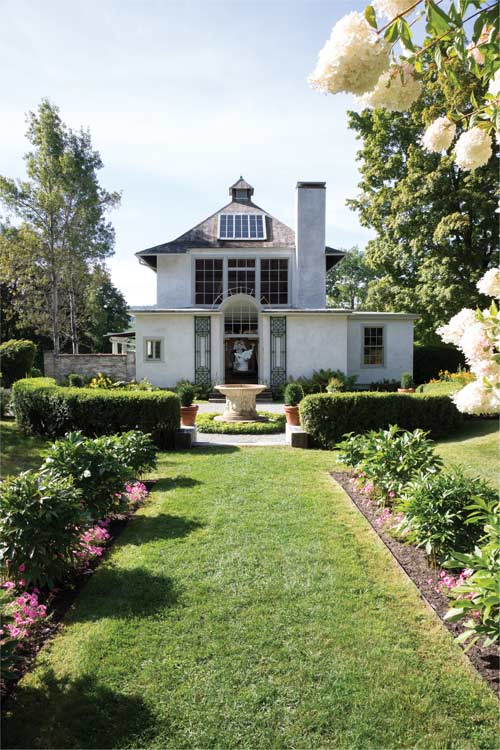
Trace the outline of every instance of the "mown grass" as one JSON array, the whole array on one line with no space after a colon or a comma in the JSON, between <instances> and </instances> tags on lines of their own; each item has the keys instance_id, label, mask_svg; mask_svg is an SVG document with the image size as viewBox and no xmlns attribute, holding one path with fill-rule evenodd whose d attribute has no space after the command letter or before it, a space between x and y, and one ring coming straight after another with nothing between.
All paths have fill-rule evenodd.
<instances>
[{"instance_id":1,"label":"mown grass","mask_svg":"<svg viewBox=\"0 0 500 750\"><path fill-rule=\"evenodd\" d=\"M481 476L490 482L496 488L500 489L500 441L499 424L497 419L478 420L474 419L465 422L459 432L455 433L447 439L439 441L436 446L437 451L442 457L446 465L459 464L463 465L467 472L475 476Z\"/></svg>"},{"instance_id":2,"label":"mown grass","mask_svg":"<svg viewBox=\"0 0 500 750\"><path fill-rule=\"evenodd\" d=\"M7 748L360 748L494 748L497 743L497 702L432 611L428 609L367 523L327 472L335 467L333 453L275 448L206 448L187 453L162 454L157 473L159 480L149 502L127 527L108 558L88 582L57 637L40 653L35 670L21 682L16 700L8 706L2 741Z\"/></svg>"},{"instance_id":3,"label":"mown grass","mask_svg":"<svg viewBox=\"0 0 500 750\"><path fill-rule=\"evenodd\" d=\"M45 439L33 436L27 436L22 434L14 421L2 420L0 423L0 476L4 477L10 474L16 474L31 469L35 469L39 467L41 463L41 451L48 445L49 441Z\"/></svg>"},{"instance_id":4,"label":"mown grass","mask_svg":"<svg viewBox=\"0 0 500 750\"><path fill-rule=\"evenodd\" d=\"M450 381L440 381L436 383L429 383L419 386L417 390L422 393L430 395L451 395L463 387L463 383L459 383Z\"/></svg>"}]
</instances>

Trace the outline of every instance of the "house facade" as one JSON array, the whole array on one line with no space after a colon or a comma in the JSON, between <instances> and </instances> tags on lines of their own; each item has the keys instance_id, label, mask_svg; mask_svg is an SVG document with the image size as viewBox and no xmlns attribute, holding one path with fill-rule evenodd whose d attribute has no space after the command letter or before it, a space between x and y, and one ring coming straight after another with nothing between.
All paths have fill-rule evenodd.
<instances>
[{"instance_id":1,"label":"house facade","mask_svg":"<svg viewBox=\"0 0 500 750\"><path fill-rule=\"evenodd\" d=\"M399 379L402 372L413 372L413 327L416 316L411 314L358 312L346 309L334 309L326 307L326 271L342 259L343 253L325 244L325 182L298 182L296 190L296 226L293 230L254 203L254 188L241 178L229 190L230 202L175 240L140 251L135 255L156 274L157 284L156 304L131 308L136 324L136 379L147 378L153 385L172 388L180 380L186 379L199 384L243 382L264 383L273 388L282 385L291 377L310 376L314 370L324 368L339 369L350 375L357 375L359 385L386 379Z\"/></svg>"}]
</instances>

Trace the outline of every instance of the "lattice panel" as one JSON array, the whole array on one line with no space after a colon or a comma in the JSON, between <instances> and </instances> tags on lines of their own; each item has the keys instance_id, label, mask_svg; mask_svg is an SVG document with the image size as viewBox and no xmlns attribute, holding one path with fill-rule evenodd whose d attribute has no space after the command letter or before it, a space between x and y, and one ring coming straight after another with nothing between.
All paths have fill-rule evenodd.
<instances>
[{"instance_id":1,"label":"lattice panel","mask_svg":"<svg viewBox=\"0 0 500 750\"><path fill-rule=\"evenodd\" d=\"M272 388L284 385L287 377L286 370L286 317L271 317L270 321L271 331L271 363L270 384Z\"/></svg>"},{"instance_id":2,"label":"lattice panel","mask_svg":"<svg viewBox=\"0 0 500 750\"><path fill-rule=\"evenodd\" d=\"M209 386L211 383L211 320L209 316L195 317L195 381L196 385Z\"/></svg>"}]
</instances>

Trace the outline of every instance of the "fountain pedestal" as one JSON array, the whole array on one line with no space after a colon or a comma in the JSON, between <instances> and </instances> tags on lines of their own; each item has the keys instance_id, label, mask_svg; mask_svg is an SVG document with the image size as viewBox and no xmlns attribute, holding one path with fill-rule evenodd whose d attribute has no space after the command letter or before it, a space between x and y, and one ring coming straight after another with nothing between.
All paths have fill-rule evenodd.
<instances>
[{"instance_id":1,"label":"fountain pedestal","mask_svg":"<svg viewBox=\"0 0 500 750\"><path fill-rule=\"evenodd\" d=\"M235 422L266 421L264 417L259 417L256 410L256 396L265 390L265 385L229 384L225 385L216 385L215 389L222 393L226 398L225 410L222 415L215 417L214 421L225 422Z\"/></svg>"}]
</instances>

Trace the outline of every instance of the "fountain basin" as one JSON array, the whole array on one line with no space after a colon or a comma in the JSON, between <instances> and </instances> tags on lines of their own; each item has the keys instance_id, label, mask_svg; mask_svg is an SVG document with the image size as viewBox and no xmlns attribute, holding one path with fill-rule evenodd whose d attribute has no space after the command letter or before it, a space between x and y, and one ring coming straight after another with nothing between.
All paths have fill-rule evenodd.
<instances>
[{"instance_id":1,"label":"fountain basin","mask_svg":"<svg viewBox=\"0 0 500 750\"><path fill-rule=\"evenodd\" d=\"M259 417L256 410L256 396L266 389L266 385L252 384L228 384L224 385L216 385L215 388L226 397L225 411L222 415L215 417L214 421L225 422L234 422L267 421L266 418Z\"/></svg>"}]
</instances>

